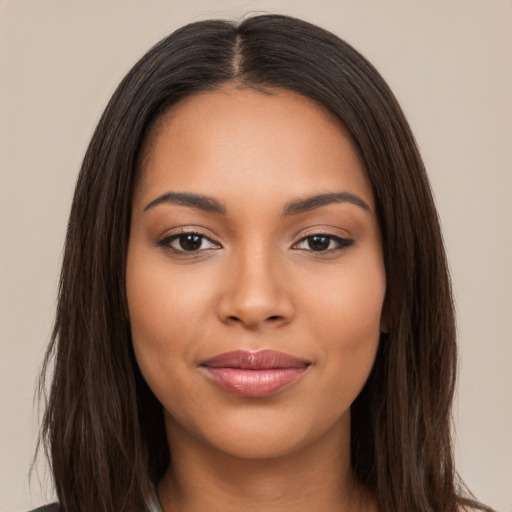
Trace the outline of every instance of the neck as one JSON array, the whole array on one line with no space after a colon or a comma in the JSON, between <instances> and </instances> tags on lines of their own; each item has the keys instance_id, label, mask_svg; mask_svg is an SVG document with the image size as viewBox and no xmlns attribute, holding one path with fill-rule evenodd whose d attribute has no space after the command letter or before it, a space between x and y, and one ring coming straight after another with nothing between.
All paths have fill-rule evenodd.
<instances>
[{"instance_id":1,"label":"neck","mask_svg":"<svg viewBox=\"0 0 512 512\"><path fill-rule=\"evenodd\" d=\"M275 458L241 458L221 451L205 444L192 436L171 418L167 418L166 424L172 457L172 463L158 487L159 498L164 512L185 512L201 510L229 512L244 510L255 512L295 512L317 510L325 512L341 512L374 511L373 501L354 478L350 463L350 417L340 419L340 422L309 445Z\"/></svg>"}]
</instances>

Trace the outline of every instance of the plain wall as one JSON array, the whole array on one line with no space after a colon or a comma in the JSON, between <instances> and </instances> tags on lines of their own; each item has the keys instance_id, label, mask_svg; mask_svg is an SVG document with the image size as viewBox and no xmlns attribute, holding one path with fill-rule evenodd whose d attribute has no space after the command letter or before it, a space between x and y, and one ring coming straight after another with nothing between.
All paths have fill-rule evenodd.
<instances>
[{"instance_id":1,"label":"plain wall","mask_svg":"<svg viewBox=\"0 0 512 512\"><path fill-rule=\"evenodd\" d=\"M408 116L429 172L442 221L457 302L461 362L456 417L456 454L460 472L475 496L502 511L512 511L512 347L510 323L512 314L512 151L512 2L508 0L389 0L241 1L73 0L0 0L0 455L0 512L22 511L43 503L36 475L30 495L27 474L35 443L38 421L33 405L35 380L50 333L67 218L78 168L92 131L115 86L135 61L155 42L183 24L208 17L238 18L245 13L265 11L291 14L323 26L350 42L373 62L392 87Z\"/></svg>"}]
</instances>

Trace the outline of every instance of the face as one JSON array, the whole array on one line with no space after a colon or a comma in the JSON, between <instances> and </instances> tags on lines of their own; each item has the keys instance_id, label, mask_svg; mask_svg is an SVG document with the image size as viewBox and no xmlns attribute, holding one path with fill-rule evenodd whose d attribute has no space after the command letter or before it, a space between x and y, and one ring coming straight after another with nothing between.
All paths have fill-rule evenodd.
<instances>
[{"instance_id":1,"label":"face","mask_svg":"<svg viewBox=\"0 0 512 512\"><path fill-rule=\"evenodd\" d=\"M170 443L174 434L236 457L256 458L277 457L306 447L330 433L348 433L351 406L369 375L378 345L385 288L385 277L378 224L371 188L360 156L340 122L315 102L292 92L275 90L270 95L246 89L227 88L189 97L161 118L151 132L143 165L134 195L127 267L127 293L134 349L142 374L164 409Z\"/></svg>"}]
</instances>

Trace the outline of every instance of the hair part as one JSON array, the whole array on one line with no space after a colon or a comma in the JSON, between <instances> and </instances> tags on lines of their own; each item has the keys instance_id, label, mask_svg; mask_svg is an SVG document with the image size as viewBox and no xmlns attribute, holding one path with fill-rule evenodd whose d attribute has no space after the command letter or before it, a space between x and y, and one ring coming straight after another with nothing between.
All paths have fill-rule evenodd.
<instances>
[{"instance_id":1,"label":"hair part","mask_svg":"<svg viewBox=\"0 0 512 512\"><path fill-rule=\"evenodd\" d=\"M353 471L361 483L376 495L380 512L455 512L465 506L491 510L461 495L454 468L451 438L451 411L456 375L455 324L451 288L437 215L425 170L409 126L394 96L373 66L349 45L331 33L308 23L279 14L251 17L238 24L227 21L203 21L184 26L157 44L136 64L119 85L100 120L87 151L78 178L67 231L56 319L38 388L43 397L48 374L53 371L40 438L48 454L62 511L126 512L147 507L151 487L159 481L171 461L165 433L162 408L141 375L133 354L125 287L125 273L133 188L144 157L143 146L157 119L184 98L231 83L269 92L273 89L291 90L321 103L342 121L363 158L373 190L382 236L387 282L385 310L389 333L382 336L374 367L365 387L352 406L351 450Z\"/></svg>"}]
</instances>

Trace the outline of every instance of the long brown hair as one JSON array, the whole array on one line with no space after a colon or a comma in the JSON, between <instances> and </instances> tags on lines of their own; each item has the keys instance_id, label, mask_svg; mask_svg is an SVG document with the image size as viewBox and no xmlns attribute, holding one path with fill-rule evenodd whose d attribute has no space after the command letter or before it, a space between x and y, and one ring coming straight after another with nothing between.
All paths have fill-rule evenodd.
<instances>
[{"instance_id":1,"label":"long brown hair","mask_svg":"<svg viewBox=\"0 0 512 512\"><path fill-rule=\"evenodd\" d=\"M281 15L265 15L248 18L240 24L226 21L204 21L185 26L157 44L134 66L115 91L94 133L80 170L68 226L55 325L40 382L40 393L44 394L46 376L53 372L40 439L47 451L62 512L123 512L146 507L151 486L157 483L168 466L171 458L165 435L162 408L141 376L133 354L125 288L125 268L133 186L145 137L157 117L187 96L232 82L259 89L286 88L318 101L337 115L351 134L363 158L373 189L382 235L387 284L385 311L390 334L383 335L371 377L352 407L351 447L353 472L376 495L381 512L454 512L466 506L489 510L464 497L454 469L451 438L451 412L456 370L455 325L450 282L438 219L425 170L409 126L393 94L373 66L355 50L333 34L308 23Z\"/></svg>"}]
</instances>

